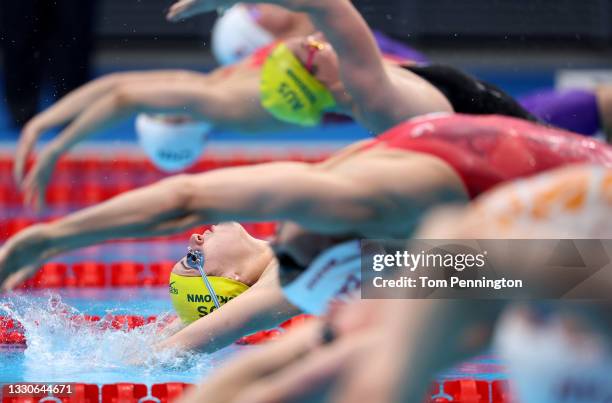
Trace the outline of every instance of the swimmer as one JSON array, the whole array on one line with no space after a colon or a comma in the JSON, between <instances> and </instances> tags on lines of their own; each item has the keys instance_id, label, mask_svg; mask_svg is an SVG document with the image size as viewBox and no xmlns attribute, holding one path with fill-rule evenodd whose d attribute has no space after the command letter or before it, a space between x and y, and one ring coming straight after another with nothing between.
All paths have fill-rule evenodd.
<instances>
[{"instance_id":1,"label":"swimmer","mask_svg":"<svg viewBox=\"0 0 612 403\"><path fill-rule=\"evenodd\" d=\"M316 32L307 15L292 12L284 8L271 4L257 3L255 4L238 4L224 12L216 21L212 31L211 42L212 52L218 62L222 65L230 65L235 64L254 53L258 50L276 41L286 40L291 38L306 36Z\"/></svg>"},{"instance_id":2,"label":"swimmer","mask_svg":"<svg viewBox=\"0 0 612 403\"><path fill-rule=\"evenodd\" d=\"M612 142L612 85L601 85L593 89L574 89L538 91L520 98L519 101L523 107L544 121L558 127L575 132L591 136L600 135L606 138L608 142Z\"/></svg>"},{"instance_id":3,"label":"swimmer","mask_svg":"<svg viewBox=\"0 0 612 403\"><path fill-rule=\"evenodd\" d=\"M607 166L612 165L612 147L581 136L514 118L495 116L476 116L452 114L415 118L373 139L352 145L320 163L273 163L217 170L197 175L180 175L168 178L146 187L125 193L98 205L69 215L55 222L37 224L17 234L0 248L0 276L4 289L11 289L33 274L41 263L62 252L116 238L153 236L176 233L201 224L231 220L254 221L290 221L314 232L348 238L375 237L408 238L417 227L423 215L433 206L453 200L465 202L501 183L573 163L589 163ZM298 248L284 247L279 250L299 267L307 267L328 244L316 244L306 253ZM322 305L328 301L315 301Z\"/></svg>"},{"instance_id":4,"label":"swimmer","mask_svg":"<svg viewBox=\"0 0 612 403\"><path fill-rule=\"evenodd\" d=\"M561 302L548 307L545 321L535 310L512 307L502 316L506 302L415 300L369 300L344 304L322 321L313 322L282 337L277 343L239 357L219 369L198 388L185 396L183 403L227 401L261 403L299 400L346 402L359 401L360 395L376 396L379 402L421 401L428 386L436 373L485 350L494 340L506 358L522 402L560 402L560 383L577 387L589 385L601 394L610 393L608 381L612 324L609 320L609 306L594 304ZM421 238L461 239L545 237L612 238L612 168L579 165L560 169L497 187L484 194L463 210L437 212L428 218L417 235ZM233 381L242 387L228 390ZM496 318L503 318L495 332ZM331 326L332 342L326 335ZM219 392L226 399L216 401ZM523 203L516 204L518 194ZM517 266L514 260L508 267ZM578 200L583 203L567 203Z\"/></svg>"},{"instance_id":5,"label":"swimmer","mask_svg":"<svg viewBox=\"0 0 612 403\"><path fill-rule=\"evenodd\" d=\"M220 70L201 79L191 73L157 77L153 80L141 79L132 82L130 77L103 78L69 95L27 125L16 156L15 177L25 190L27 203L41 206L52 169L58 158L75 144L102 127L138 112L186 114L191 119L205 121L211 125L239 131L280 130L289 127L311 127L317 125L331 112L350 116L374 133L379 133L412 117L433 112L455 112L475 114L499 114L534 119L517 102L499 90L447 66L425 66L386 60L381 56L373 35L362 18L347 0L320 3L322 13L317 13L316 24L331 41L327 42L321 35L293 39L261 50L236 66ZM38 160L24 181L23 176L26 158L42 130L70 120L71 124L40 153ZM327 13L341 13L343 18L323 18Z\"/></svg>"},{"instance_id":6,"label":"swimmer","mask_svg":"<svg viewBox=\"0 0 612 403\"><path fill-rule=\"evenodd\" d=\"M237 223L225 223L214 226L202 234L194 234L190 237L187 255L175 264L169 282L170 297L175 311L178 316L178 327L183 328L154 347L158 350L169 348L212 352L229 345L241 337L263 329L272 328L301 312L288 303L284 297L278 279L278 267L268 242L256 239L249 235L243 227ZM206 281L202 277L205 273Z\"/></svg>"},{"instance_id":7,"label":"swimmer","mask_svg":"<svg viewBox=\"0 0 612 403\"><path fill-rule=\"evenodd\" d=\"M215 23L212 32L212 52L218 62L223 65L234 64L251 55L260 49L276 41L281 41L296 37L301 37L313 34L315 30L307 15L293 12L281 7L264 3L247 4L239 3L222 13ZM427 58L423 54L403 43L395 40L378 31L374 31L376 41L382 53L390 57L422 63L427 62Z\"/></svg>"}]
</instances>

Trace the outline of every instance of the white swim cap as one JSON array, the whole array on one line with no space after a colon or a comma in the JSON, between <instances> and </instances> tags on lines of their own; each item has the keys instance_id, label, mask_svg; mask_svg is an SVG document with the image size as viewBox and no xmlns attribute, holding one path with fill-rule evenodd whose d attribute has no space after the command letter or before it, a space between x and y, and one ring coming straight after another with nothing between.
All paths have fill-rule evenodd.
<instances>
[{"instance_id":1,"label":"white swim cap","mask_svg":"<svg viewBox=\"0 0 612 403\"><path fill-rule=\"evenodd\" d=\"M612 396L612 384L609 377L612 372L612 358L608 347L598 334L581 333L574 335L569 334L561 318L553 316L540 323L526 318L524 313L514 310L504 315L496 331L495 348L502 358L507 368L518 401L545 403L581 403L601 401L609 401Z\"/></svg>"},{"instance_id":2,"label":"white swim cap","mask_svg":"<svg viewBox=\"0 0 612 403\"><path fill-rule=\"evenodd\" d=\"M159 169L166 172L176 172L186 169L196 162L203 151L207 136L212 127L209 123L192 121L177 123L165 121L163 117L144 114L139 114L136 120L136 130L140 145L148 156Z\"/></svg>"},{"instance_id":3,"label":"white swim cap","mask_svg":"<svg viewBox=\"0 0 612 403\"><path fill-rule=\"evenodd\" d=\"M221 16L217 20L212 31L212 50L215 57L220 64L225 65L233 64L250 55L258 49L271 43L274 41L274 36L259 25L249 11L248 7L242 4L237 4L229 9Z\"/></svg>"}]
</instances>

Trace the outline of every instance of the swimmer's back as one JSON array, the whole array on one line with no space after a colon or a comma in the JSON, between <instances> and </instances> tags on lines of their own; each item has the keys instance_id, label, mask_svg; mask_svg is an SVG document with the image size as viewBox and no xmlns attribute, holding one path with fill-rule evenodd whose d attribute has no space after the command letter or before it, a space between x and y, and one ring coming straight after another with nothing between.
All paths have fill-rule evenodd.
<instances>
[{"instance_id":1,"label":"swimmer's back","mask_svg":"<svg viewBox=\"0 0 612 403\"><path fill-rule=\"evenodd\" d=\"M497 236L510 236L514 234L531 235L551 234L557 237L580 238L612 238L612 168L593 165L573 165L564 168L551 171L528 179L516 181L503 185L477 199L472 206L470 219L475 223L486 223L486 231Z\"/></svg>"},{"instance_id":2,"label":"swimmer's back","mask_svg":"<svg viewBox=\"0 0 612 403\"><path fill-rule=\"evenodd\" d=\"M380 144L393 148L425 153L439 158L451 166L462 179L471 197L474 197L502 182L528 176L573 163L587 163L612 167L612 148L606 144L565 131L546 127L519 119L499 116L475 116L454 114L413 119L386 132L371 142L368 146Z\"/></svg>"},{"instance_id":3,"label":"swimmer's back","mask_svg":"<svg viewBox=\"0 0 612 403\"><path fill-rule=\"evenodd\" d=\"M529 112L512 97L499 88L487 82L478 79L451 66L438 64L422 64L402 63L400 66L425 80L438 89L447 99L456 113L481 115L494 114L515 117L535 122L539 120Z\"/></svg>"}]
</instances>

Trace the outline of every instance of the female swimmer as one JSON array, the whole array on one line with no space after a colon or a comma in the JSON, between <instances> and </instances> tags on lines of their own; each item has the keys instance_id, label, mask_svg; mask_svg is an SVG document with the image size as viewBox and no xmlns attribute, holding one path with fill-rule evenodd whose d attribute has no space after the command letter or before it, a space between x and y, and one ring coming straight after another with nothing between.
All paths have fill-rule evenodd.
<instances>
[{"instance_id":1,"label":"female swimmer","mask_svg":"<svg viewBox=\"0 0 612 403\"><path fill-rule=\"evenodd\" d=\"M319 124L327 112L338 112L352 117L374 133L379 133L412 117L432 112L457 112L477 114L503 114L528 119L534 119L512 99L499 90L446 66L424 66L387 61L381 55L372 34L364 21L348 1L338 0L320 3L311 9L305 8L331 43L318 36L292 40L263 49L232 69L223 69L201 80L190 74L177 77L113 86L106 82L92 83L88 89L74 94L44 113L25 135L16 160L16 177L21 183L25 158L42 129L67 120L75 119L56 139L47 146L24 182L26 201L43 204L45 189L55 162L66 150L101 126L139 111L184 113L194 118L241 131L259 129L282 128L288 125L311 126ZM340 13L343 18L331 18ZM99 88L105 88L100 98ZM227 0L226 5L235 3Z\"/></svg>"},{"instance_id":2,"label":"female swimmer","mask_svg":"<svg viewBox=\"0 0 612 403\"><path fill-rule=\"evenodd\" d=\"M190 237L187 255L175 264L169 282L169 290L173 306L179 318L180 324L185 327L155 347L161 349L168 347L211 352L229 345L241 337L259 330L274 327L300 312L288 303L284 297L278 281L278 268L271 249L266 241L255 239L238 223L225 223L214 226L202 234L194 234Z\"/></svg>"},{"instance_id":3,"label":"female swimmer","mask_svg":"<svg viewBox=\"0 0 612 403\"><path fill-rule=\"evenodd\" d=\"M487 117L455 114L414 119L372 140L351 146L321 163L274 163L218 170L196 175L181 175L169 178L147 187L126 193L101 204L72 214L58 221L34 225L11 238L0 250L0 278L5 289L11 289L35 272L42 262L64 251L120 237L141 237L179 232L200 224L234 219L249 221L292 221L309 230L323 234L353 237L409 237L418 225L423 214L436 205L450 200L465 201L490 189L497 184L573 163L583 162L607 166L612 165L612 150L608 145L576 135L513 118L494 116ZM328 245L321 243L308 250L280 245L279 249L299 266L306 267ZM327 300L314 302L327 305ZM343 284L331 284L338 289Z\"/></svg>"},{"instance_id":4,"label":"female swimmer","mask_svg":"<svg viewBox=\"0 0 612 403\"><path fill-rule=\"evenodd\" d=\"M495 323L506 303L473 301L399 300L370 300L350 303L338 308L323 322L313 322L291 332L274 344L246 354L227 364L186 397L183 402L249 401L255 403L267 403L277 401L298 401L307 397L315 401L353 402L365 395L376 395L379 402L420 401L436 373L485 350L492 343ZM420 238L462 239L507 238L610 238L612 234L612 168L579 165L548 172L526 180L511 182L485 193L464 210L440 211L427 219L419 232ZM537 306L510 309L497 329L497 346L509 364L512 378L522 402L559 402L559 385L589 386L590 390L603 395L610 392L607 376L611 363L609 306L595 303L570 304L566 302L547 307L545 318ZM514 260L507 266L511 270L517 266ZM227 388L233 384L240 384L241 388ZM329 340L330 327L334 337Z\"/></svg>"}]
</instances>

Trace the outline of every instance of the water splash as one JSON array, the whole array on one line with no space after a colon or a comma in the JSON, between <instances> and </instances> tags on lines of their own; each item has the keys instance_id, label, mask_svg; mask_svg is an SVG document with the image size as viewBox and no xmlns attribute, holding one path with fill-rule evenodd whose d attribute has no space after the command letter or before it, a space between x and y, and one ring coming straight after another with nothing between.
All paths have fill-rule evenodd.
<instances>
[{"instance_id":1,"label":"water splash","mask_svg":"<svg viewBox=\"0 0 612 403\"><path fill-rule=\"evenodd\" d=\"M138 378L158 378L162 375L174 375L178 379L185 373L193 377L209 371L212 365L210 357L206 355L188 352L167 350L156 353L151 347L165 337L160 330L163 323L167 323L168 316L159 316L156 322L128 331L124 329L115 329L111 324L113 311L107 311L107 315L97 322L91 322L84 319L83 313L64 303L59 296L49 294L46 300L33 300L24 296L14 296L9 300L0 303L0 313L19 321L23 326L28 345L24 353L24 368L29 377L48 380L73 380L85 381L98 380L100 376L107 377L111 374L118 374L130 378L130 374L138 374Z\"/></svg>"}]
</instances>

